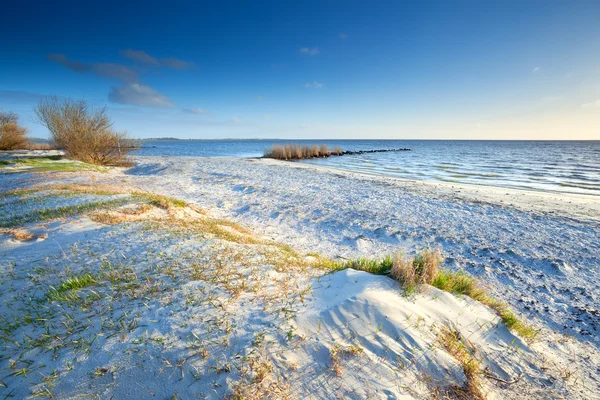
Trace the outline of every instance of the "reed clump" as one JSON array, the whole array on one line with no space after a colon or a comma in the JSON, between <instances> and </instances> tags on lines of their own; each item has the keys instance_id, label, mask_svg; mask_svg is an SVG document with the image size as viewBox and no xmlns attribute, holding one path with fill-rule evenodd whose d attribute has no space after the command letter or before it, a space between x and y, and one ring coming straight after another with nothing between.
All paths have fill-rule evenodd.
<instances>
[{"instance_id":1,"label":"reed clump","mask_svg":"<svg viewBox=\"0 0 600 400\"><path fill-rule=\"evenodd\" d=\"M328 157L334 155L342 155L342 148L337 147L332 151L329 150L327 145L323 144L319 145L314 145L280 144L276 144L265 150L264 155L265 158L272 158L282 160L297 160L324 157Z\"/></svg>"}]
</instances>

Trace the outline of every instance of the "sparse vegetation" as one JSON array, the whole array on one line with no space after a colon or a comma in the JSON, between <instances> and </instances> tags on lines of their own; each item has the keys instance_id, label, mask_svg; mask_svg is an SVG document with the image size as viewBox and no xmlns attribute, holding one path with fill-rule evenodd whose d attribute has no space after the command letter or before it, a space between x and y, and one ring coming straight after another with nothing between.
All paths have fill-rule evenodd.
<instances>
[{"instance_id":1,"label":"sparse vegetation","mask_svg":"<svg viewBox=\"0 0 600 400\"><path fill-rule=\"evenodd\" d=\"M74 205L55 207L47 207L34 209L24 215L20 215L0 220L0 227L9 228L17 226L21 226L26 223L36 221L42 221L57 218L63 218L67 216L79 214L101 208L123 204L127 199L121 198L122 199L103 200L92 202L82 203Z\"/></svg>"},{"instance_id":2,"label":"sparse vegetation","mask_svg":"<svg viewBox=\"0 0 600 400\"><path fill-rule=\"evenodd\" d=\"M346 357L351 356L357 356L363 353L363 348L356 345L352 345L343 347L338 344L334 344L333 348L330 351L330 355L332 363L331 367L334 372L337 376L342 376L343 372L342 360Z\"/></svg>"},{"instance_id":3,"label":"sparse vegetation","mask_svg":"<svg viewBox=\"0 0 600 400\"><path fill-rule=\"evenodd\" d=\"M101 166L93 165L78 161L68 160L61 160L62 156L48 156L46 157L37 157L17 158L9 160L0 160L0 168L11 168L16 172L21 172L25 171L30 172L52 172L50 171L63 172L90 171L105 172L106 168Z\"/></svg>"},{"instance_id":4,"label":"sparse vegetation","mask_svg":"<svg viewBox=\"0 0 600 400\"><path fill-rule=\"evenodd\" d=\"M65 150L68 157L88 163L99 165L123 165L126 161L126 156L137 147L136 143L129 139L126 133L116 131L112 128L113 123L107 115L106 108L94 109L84 100L61 100L56 97L49 97L41 101L34 110L39 122L48 128L54 143L60 148Z\"/></svg>"},{"instance_id":5,"label":"sparse vegetation","mask_svg":"<svg viewBox=\"0 0 600 400\"><path fill-rule=\"evenodd\" d=\"M27 129L18 125L18 118L17 114L10 112L4 112L0 111L0 150L8 150L27 149L30 144L26 136L27 132Z\"/></svg>"},{"instance_id":6,"label":"sparse vegetation","mask_svg":"<svg viewBox=\"0 0 600 400\"><path fill-rule=\"evenodd\" d=\"M468 344L458 331L444 327L439 334L439 341L443 348L454 358L461 364L466 381L462 386L454 385L440 393L442 390L437 391L436 395L443 395L438 398L450 398L460 400L483 400L486 398L482 391L482 386L480 378L482 373L481 368L481 361L475 357L475 349Z\"/></svg>"},{"instance_id":7,"label":"sparse vegetation","mask_svg":"<svg viewBox=\"0 0 600 400\"><path fill-rule=\"evenodd\" d=\"M333 152L329 151L328 146L324 144L319 145L303 145L289 144L279 145L273 145L273 146L265 151L264 157L285 160L296 160L320 157L328 157L332 155L342 155L342 148L336 147Z\"/></svg>"},{"instance_id":8,"label":"sparse vegetation","mask_svg":"<svg viewBox=\"0 0 600 400\"><path fill-rule=\"evenodd\" d=\"M400 255L395 257L389 256L379 259L362 258L340 262L326 259L316 255L314 266L334 270L341 270L347 268L351 268L376 274L388 274L400 283L407 294L416 293L422 285L427 284L456 295L465 295L495 310L508 328L530 342L537 337L538 331L518 318L506 304L489 296L486 291L474 277L463 271L450 271L441 268L443 257L439 251L425 250L411 258Z\"/></svg>"}]
</instances>

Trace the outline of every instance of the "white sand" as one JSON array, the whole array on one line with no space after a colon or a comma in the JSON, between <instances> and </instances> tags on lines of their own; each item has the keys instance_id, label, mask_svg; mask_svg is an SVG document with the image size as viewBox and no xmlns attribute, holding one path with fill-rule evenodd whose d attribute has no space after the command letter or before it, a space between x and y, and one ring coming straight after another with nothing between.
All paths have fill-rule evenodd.
<instances>
[{"instance_id":1,"label":"white sand","mask_svg":"<svg viewBox=\"0 0 600 400\"><path fill-rule=\"evenodd\" d=\"M137 167L121 173L19 174L0 176L4 189L55 182L105 182L151 190L198 204L214 215L240 221L265 237L292 245L295 250L348 258L358 255L372 256L402 249L407 252L430 245L444 250L449 268L462 268L484 279L493 294L503 299L543 331L542 340L530 346L506 329L491 310L467 298L458 298L432 288L408 299L392 279L349 270L327 275L315 270L284 271L250 256L260 249L195 235L181 235L164 228L143 229L141 222L106 226L83 217L27 226L48 238L19 243L9 235L0 235L0 258L2 317L8 320L26 312L36 315L52 309L52 327L61 332L61 346L55 351L32 345L25 335L41 340L45 331L33 323L8 332L9 340L0 341L0 394L24 398L51 386L54 398L94 396L101 398L224 398L240 381L253 390L263 389L277 398L287 394L292 398L428 398L433 386L461 385L465 378L460 366L438 343L437 331L445 325L462 333L492 377L482 377L489 398L598 398L600 374L598 327L599 241L597 199L516 191L411 182L275 162L219 159L141 158ZM105 259L143 283L141 287L123 297L108 285L93 288L101 297L90 310L63 308L60 303L30 303L63 280L69 271L101 271ZM227 262L224 270L205 260L225 248L230 255L243 248L251 261ZM267 378L259 384L245 379L242 372L250 363L273 366ZM2 218L27 213L32 205L11 197L2 201ZM249 283L240 296L233 296L222 278L232 275ZM42 203L54 207L76 201L71 197L49 198ZM198 259L204 267L201 277L191 278L186 273ZM352 344L362 350L355 354L343 354ZM332 351L342 354L336 370ZM63 332L61 321L69 321L70 333ZM30 367L27 377L14 373ZM77 201L95 201L88 194Z\"/></svg>"}]
</instances>

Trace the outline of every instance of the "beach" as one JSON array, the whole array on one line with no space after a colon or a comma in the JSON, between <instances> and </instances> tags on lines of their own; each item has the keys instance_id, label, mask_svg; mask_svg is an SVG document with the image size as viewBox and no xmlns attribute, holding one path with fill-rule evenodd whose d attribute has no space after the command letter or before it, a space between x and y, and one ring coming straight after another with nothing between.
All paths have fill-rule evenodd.
<instances>
[{"instance_id":1,"label":"beach","mask_svg":"<svg viewBox=\"0 0 600 400\"><path fill-rule=\"evenodd\" d=\"M481 376L486 398L596 398L600 376L598 293L599 205L595 197L445 183L433 183L377 176L300 163L260 159L137 157L133 167L100 171L1 174L4 190L36 189L30 193L4 199L4 210L28 215L28 196L41 196L32 207L47 203L64 211L73 204L88 204L73 215L41 222L23 220L25 229L37 236L33 241L19 241L9 234L2 235L3 273L14 278L2 282L3 301L11 306L5 322L26 308L25 299L11 291L18 288L32 297L40 294L36 274L47 274L54 288L58 278L88 271L96 282L113 282L105 276L107 264L144 283L123 295L123 282L112 284L112 290L95 288L70 306L57 305L89 323L74 329L91 342L85 352L69 341L50 352L54 338L46 338L45 345L16 345L27 337L43 336L42 326L22 324L6 333L17 342L6 341L3 382L21 398L51 387L54 398L71 398L92 393L102 398L173 396L174 390L179 398L221 398L233 395L279 398L428 398L440 387L465 384L460 364L440 347L440 328L450 326L464 338L487 373ZM400 253L411 255L425 248L441 250L445 269L473 274L492 296L505 302L540 333L532 343L507 330L493 310L469 298L431 288L408 297L393 279L350 269L334 272L306 267L316 256L342 261ZM134 191L176 198L189 206L181 210L164 200L143 207ZM31 357L42 361L26 378L14 374ZM126 328L113 326L116 319L130 321ZM56 369L56 377L51 386L44 379ZM197 260L207 264L202 273L196 272ZM79 366L68 370L65 360Z\"/></svg>"}]
</instances>

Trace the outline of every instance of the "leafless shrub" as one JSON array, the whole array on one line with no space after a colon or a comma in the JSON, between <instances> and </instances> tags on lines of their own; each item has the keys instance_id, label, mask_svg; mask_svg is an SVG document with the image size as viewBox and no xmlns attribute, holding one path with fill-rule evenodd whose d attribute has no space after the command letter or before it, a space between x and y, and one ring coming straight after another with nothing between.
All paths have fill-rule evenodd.
<instances>
[{"instance_id":1,"label":"leafless shrub","mask_svg":"<svg viewBox=\"0 0 600 400\"><path fill-rule=\"evenodd\" d=\"M8 150L27 149L29 142L26 136L27 132L27 129L18 125L18 115L12 112L0 112L0 150Z\"/></svg>"},{"instance_id":2,"label":"leafless shrub","mask_svg":"<svg viewBox=\"0 0 600 400\"><path fill-rule=\"evenodd\" d=\"M123 164L128 153L137 148L137 143L129 139L126 133L115 131L112 127L113 123L107 115L106 108L92 109L85 100L61 100L56 97L50 97L40 101L35 110L39 122L46 126L51 133L52 140L60 148L65 150L68 157L92 164L103 165L119 165Z\"/></svg>"}]
</instances>

